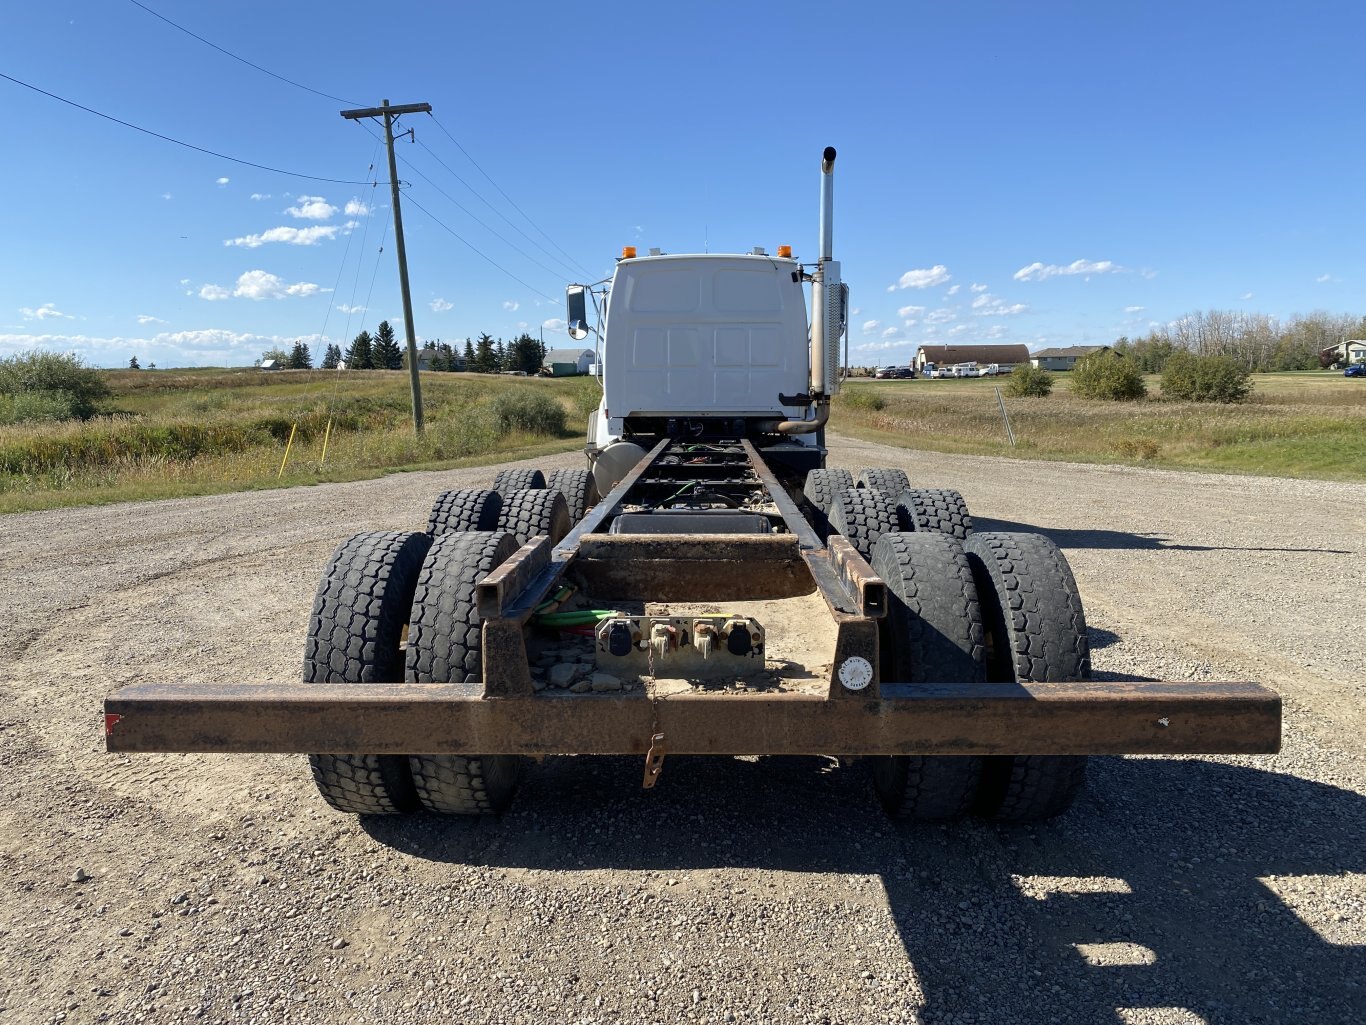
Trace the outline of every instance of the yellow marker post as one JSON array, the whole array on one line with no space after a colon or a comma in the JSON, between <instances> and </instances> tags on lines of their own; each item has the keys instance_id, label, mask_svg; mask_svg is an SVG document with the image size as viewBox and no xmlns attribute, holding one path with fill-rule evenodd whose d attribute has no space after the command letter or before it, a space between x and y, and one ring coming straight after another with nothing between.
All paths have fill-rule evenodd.
<instances>
[{"instance_id":1,"label":"yellow marker post","mask_svg":"<svg viewBox=\"0 0 1366 1025\"><path fill-rule=\"evenodd\" d=\"M292 425L291 432L280 468L277 474L277 480L281 478L283 474L297 429L297 421Z\"/></svg>"},{"instance_id":2,"label":"yellow marker post","mask_svg":"<svg viewBox=\"0 0 1366 1025\"><path fill-rule=\"evenodd\" d=\"M330 436L330 432L332 424L332 420L329 416L325 430L325 435L319 465L320 469L324 465Z\"/></svg>"}]
</instances>

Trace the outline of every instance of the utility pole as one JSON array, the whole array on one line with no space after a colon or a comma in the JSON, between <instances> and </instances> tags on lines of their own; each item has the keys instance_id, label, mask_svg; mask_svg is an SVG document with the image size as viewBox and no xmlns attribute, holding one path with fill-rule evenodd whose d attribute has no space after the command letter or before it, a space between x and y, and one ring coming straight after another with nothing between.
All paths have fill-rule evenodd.
<instances>
[{"instance_id":1,"label":"utility pole","mask_svg":"<svg viewBox=\"0 0 1366 1025\"><path fill-rule=\"evenodd\" d=\"M340 111L342 117L350 120L383 117L389 169L399 274L405 323L413 414L416 434L421 435L424 429L424 421L417 358L417 352L400 205L400 193L394 149L393 122L399 115L411 113L430 113L432 107L427 103L408 104L391 106L385 98L380 107Z\"/></svg>"}]
</instances>

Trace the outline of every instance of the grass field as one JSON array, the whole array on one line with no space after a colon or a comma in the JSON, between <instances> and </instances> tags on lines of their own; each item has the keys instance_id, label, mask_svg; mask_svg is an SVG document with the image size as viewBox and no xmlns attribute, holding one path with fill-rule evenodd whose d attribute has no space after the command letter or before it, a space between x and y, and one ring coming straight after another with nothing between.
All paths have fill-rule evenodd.
<instances>
[{"instance_id":1,"label":"grass field","mask_svg":"<svg viewBox=\"0 0 1366 1025\"><path fill-rule=\"evenodd\" d=\"M588 414L601 394L593 379L544 380L457 374L423 375L427 431L420 441L413 436L405 372L284 372L266 375L255 370L109 371L112 394L100 416L91 421L0 426L0 512L215 493L371 477L390 471L499 462L580 447ZM1256 375L1252 401L1234 407L1171 402L1112 403L1074 398L1062 373L1052 396L1005 400L1018 445L1007 442L995 391L1002 379L847 382L832 417L831 429L911 448L1044 459L1116 463L1325 479L1366 480L1366 382L1332 373ZM517 389L538 391L560 403L567 414L563 432L500 431L493 408L498 395ZM284 475L277 478L291 429L296 434ZM333 422L324 462L322 448L329 418Z\"/></svg>"},{"instance_id":2,"label":"grass field","mask_svg":"<svg viewBox=\"0 0 1366 1025\"><path fill-rule=\"evenodd\" d=\"M113 394L102 415L90 421L0 426L0 512L203 494L371 477L387 471L488 463L580 447L589 409L595 408L601 391L592 379L547 380L456 374L422 375L426 432L419 441L412 430L408 377L405 372L284 372L265 374L252 370L116 371L107 374ZM557 400L567 413L565 430L553 433L501 432L493 409L497 395L516 389L539 391ZM283 475L277 478L292 429L296 434ZM329 419L332 425L324 462L322 449Z\"/></svg>"},{"instance_id":3,"label":"grass field","mask_svg":"<svg viewBox=\"0 0 1366 1025\"><path fill-rule=\"evenodd\" d=\"M1046 398L1004 399L1017 444L1013 449L1008 441L995 391L1006 379L847 381L831 423L838 430L888 443L938 451L1091 462L1144 464L1162 467L1323 479L1366 480L1366 382L1329 371L1254 375L1251 400L1234 405L1169 402L1155 398L1134 402L1111 402L1079 399L1070 393L1066 374L1058 374L1053 393ZM1149 396L1161 394L1157 377L1147 378Z\"/></svg>"}]
</instances>

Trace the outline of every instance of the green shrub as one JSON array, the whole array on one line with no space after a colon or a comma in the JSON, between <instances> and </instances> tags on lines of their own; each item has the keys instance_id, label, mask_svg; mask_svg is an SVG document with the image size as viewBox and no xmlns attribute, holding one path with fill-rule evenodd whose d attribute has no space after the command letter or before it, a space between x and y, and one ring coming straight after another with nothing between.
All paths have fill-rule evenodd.
<instances>
[{"instance_id":1,"label":"green shrub","mask_svg":"<svg viewBox=\"0 0 1366 1025\"><path fill-rule=\"evenodd\" d=\"M1215 355L1199 356L1183 352L1170 357L1162 373L1161 384L1163 397L1199 402L1237 403L1247 399L1251 390L1250 371L1232 357Z\"/></svg>"},{"instance_id":2,"label":"green shrub","mask_svg":"<svg viewBox=\"0 0 1366 1025\"><path fill-rule=\"evenodd\" d=\"M1055 376L1049 371L1026 364L1013 370L1005 387L1005 393L1013 397L1043 397L1049 395L1053 386Z\"/></svg>"},{"instance_id":3,"label":"green shrub","mask_svg":"<svg viewBox=\"0 0 1366 1025\"><path fill-rule=\"evenodd\" d=\"M874 391L863 388L850 388L841 392L840 398L841 404L851 409L866 411L880 411L885 408L886 402L883 396Z\"/></svg>"},{"instance_id":4,"label":"green shrub","mask_svg":"<svg viewBox=\"0 0 1366 1025\"><path fill-rule=\"evenodd\" d=\"M62 391L32 391L9 395L0 395L0 424L12 424L47 421L62 421L76 418L75 403L71 395Z\"/></svg>"},{"instance_id":5,"label":"green shrub","mask_svg":"<svg viewBox=\"0 0 1366 1025\"><path fill-rule=\"evenodd\" d=\"M519 429L532 434L557 436L566 432L566 411L558 401L540 391L519 387L499 394L492 402L492 409L500 431L504 433Z\"/></svg>"},{"instance_id":6,"label":"green shrub","mask_svg":"<svg viewBox=\"0 0 1366 1025\"><path fill-rule=\"evenodd\" d=\"M1104 350L1099 350L1078 359L1071 374L1072 393L1085 398L1112 400L1136 400L1146 396L1146 389L1139 366L1131 357Z\"/></svg>"},{"instance_id":7,"label":"green shrub","mask_svg":"<svg viewBox=\"0 0 1366 1025\"><path fill-rule=\"evenodd\" d=\"M88 419L96 413L96 401L109 395L108 385L99 371L85 366L81 358L73 354L31 350L0 360L0 395L15 397L23 395L48 394L51 398L24 400L25 408L32 410L44 409L49 415L65 404L69 412L65 418ZM29 419L56 419L51 415L25 417Z\"/></svg>"}]
</instances>

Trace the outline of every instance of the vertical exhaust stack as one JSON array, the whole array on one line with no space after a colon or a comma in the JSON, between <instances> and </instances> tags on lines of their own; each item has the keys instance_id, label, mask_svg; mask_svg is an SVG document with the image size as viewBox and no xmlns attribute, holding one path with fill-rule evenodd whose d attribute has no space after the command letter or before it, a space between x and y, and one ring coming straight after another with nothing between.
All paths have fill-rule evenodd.
<instances>
[{"instance_id":1,"label":"vertical exhaust stack","mask_svg":"<svg viewBox=\"0 0 1366 1025\"><path fill-rule=\"evenodd\" d=\"M843 324L844 291L840 277L840 264L833 259L833 218L835 149L827 146L823 151L821 165L821 200L819 238L819 262L812 282L811 337L811 391L813 395L829 397L839 393L840 346Z\"/></svg>"}]
</instances>

